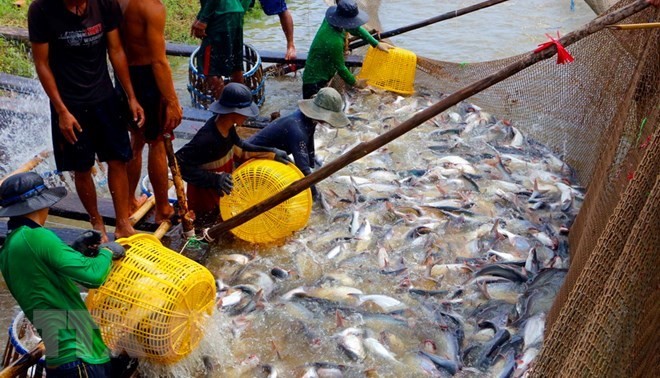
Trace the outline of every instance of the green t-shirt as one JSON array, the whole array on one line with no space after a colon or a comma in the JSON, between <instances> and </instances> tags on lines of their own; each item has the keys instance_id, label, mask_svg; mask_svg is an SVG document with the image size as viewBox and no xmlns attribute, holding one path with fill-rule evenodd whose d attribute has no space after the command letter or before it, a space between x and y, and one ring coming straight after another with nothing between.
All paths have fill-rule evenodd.
<instances>
[{"instance_id":1,"label":"green t-shirt","mask_svg":"<svg viewBox=\"0 0 660 378\"><path fill-rule=\"evenodd\" d=\"M344 46L346 31L332 27L325 19L316 34L309 51L308 56L303 73L303 84L311 84L329 81L337 73L348 85L354 85L356 80L346 66L344 56ZM350 33L365 40L371 45L375 47L378 43L369 33L366 29L361 27L347 31Z\"/></svg>"},{"instance_id":2,"label":"green t-shirt","mask_svg":"<svg viewBox=\"0 0 660 378\"><path fill-rule=\"evenodd\" d=\"M89 288L99 287L105 280L111 269L112 255L110 251L102 248L97 257L89 258L71 248L52 232L25 218L12 218L9 223L10 229L14 228L9 234L0 252L0 270L10 291L28 318L37 329L44 342L46 349L46 361L49 366L55 366L81 359L88 364L102 364L108 362L110 353L103 341L98 327L87 310L75 282Z\"/></svg>"},{"instance_id":3,"label":"green t-shirt","mask_svg":"<svg viewBox=\"0 0 660 378\"><path fill-rule=\"evenodd\" d=\"M243 23L243 16L249 7L251 0L200 0L201 7L197 17L198 20L207 24L206 35L212 40L218 40L213 36L221 35L225 32L240 29L242 33Z\"/></svg>"}]
</instances>

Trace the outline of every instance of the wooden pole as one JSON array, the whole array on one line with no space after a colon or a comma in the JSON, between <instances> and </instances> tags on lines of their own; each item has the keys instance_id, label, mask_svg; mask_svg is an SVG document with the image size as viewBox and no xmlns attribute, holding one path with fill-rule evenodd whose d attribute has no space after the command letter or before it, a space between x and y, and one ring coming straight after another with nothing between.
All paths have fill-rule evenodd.
<instances>
[{"instance_id":1,"label":"wooden pole","mask_svg":"<svg viewBox=\"0 0 660 378\"><path fill-rule=\"evenodd\" d=\"M0 180L0 185L8 177L18 173L22 173L30 171L38 165L50 155L51 151L49 150L43 150L28 161L12 172Z\"/></svg>"},{"instance_id":2,"label":"wooden pole","mask_svg":"<svg viewBox=\"0 0 660 378\"><path fill-rule=\"evenodd\" d=\"M184 183L182 179L179 167L174 152L170 134L164 134L164 140L166 153L170 170L172 174L178 202L178 212L182 223L184 234L187 237L194 236L194 225L188 209L187 200L184 187Z\"/></svg>"},{"instance_id":3,"label":"wooden pole","mask_svg":"<svg viewBox=\"0 0 660 378\"><path fill-rule=\"evenodd\" d=\"M271 197L249 208L237 215L206 230L209 236L214 239L260 214L267 211L304 190L328 177L349 164L372 152L408 132L452 106L496 84L538 62L550 58L556 54L556 47L552 46L537 53L531 52L522 57L498 71L453 93L431 106L415 114L403 123L368 142L362 142L349 151L311 174L293 183L289 186ZM609 14L599 17L582 27L564 36L560 41L563 46L568 46L591 34L599 31L607 26L620 21L646 8L649 4L642 0L638 0L633 3Z\"/></svg>"},{"instance_id":4,"label":"wooden pole","mask_svg":"<svg viewBox=\"0 0 660 378\"><path fill-rule=\"evenodd\" d=\"M0 378L12 378L26 373L29 368L37 363L42 356L44 355L45 351L45 347L42 341L37 346L25 355L0 371Z\"/></svg>"},{"instance_id":5,"label":"wooden pole","mask_svg":"<svg viewBox=\"0 0 660 378\"><path fill-rule=\"evenodd\" d=\"M480 3L436 16L420 22L386 32L373 34L375 39L380 40L401 34L413 30L417 29L442 21L457 17L482 9L504 2L509 0L488 0ZM368 44L369 43L361 39L350 43L349 45L349 49L354 49Z\"/></svg>"}]
</instances>

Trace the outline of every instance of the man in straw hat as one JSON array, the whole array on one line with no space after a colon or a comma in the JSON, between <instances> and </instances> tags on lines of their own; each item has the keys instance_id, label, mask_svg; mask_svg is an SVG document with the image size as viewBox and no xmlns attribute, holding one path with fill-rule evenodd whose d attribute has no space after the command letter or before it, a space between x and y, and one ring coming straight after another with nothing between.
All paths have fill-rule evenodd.
<instances>
[{"instance_id":1,"label":"man in straw hat","mask_svg":"<svg viewBox=\"0 0 660 378\"><path fill-rule=\"evenodd\" d=\"M90 315L80 295L76 282L90 289L102 285L110 271L111 261L124 256L124 248L116 242L92 245L101 241L101 234L97 231L86 231L74 243L80 251L68 246L52 232L44 228L50 207L67 195L65 187L47 188L39 174L28 172L10 176L0 186L0 217L9 217L7 238L0 252L0 270L10 291L27 317L37 329L45 344L48 377L110 377L110 353L103 341L98 327Z\"/></svg>"},{"instance_id":2,"label":"man in straw hat","mask_svg":"<svg viewBox=\"0 0 660 378\"><path fill-rule=\"evenodd\" d=\"M274 121L248 139L250 143L259 146L275 147L293 155L295 163L303 174L309 175L315 162L314 136L317 123L324 123L336 128L343 128L351 124L343 112L343 101L340 94L334 88L321 88L313 99L299 100L298 105L299 109L288 115ZM317 199L317 190L312 186L312 195Z\"/></svg>"},{"instance_id":3,"label":"man in straw hat","mask_svg":"<svg viewBox=\"0 0 660 378\"><path fill-rule=\"evenodd\" d=\"M230 194L233 188L231 172L233 171L235 157L245 160L252 158L261 158L274 159L285 163L289 162L287 153L275 148L256 146L241 139L236 130L237 125L241 125L249 117L253 117L259 114L258 106L252 101L252 93L247 86L237 83L228 83L221 94L219 99L210 105L209 110L214 114L196 134L193 139L176 152L176 157L180 167L183 179L188 183L187 192L189 209L195 213L197 224L213 222L217 219L219 199L226 194Z\"/></svg>"},{"instance_id":4,"label":"man in straw hat","mask_svg":"<svg viewBox=\"0 0 660 378\"><path fill-rule=\"evenodd\" d=\"M320 88L324 88L336 73L348 84L362 88L366 86L366 80L357 80L346 67L344 59L344 47L346 31L365 40L372 46L387 52L392 46L374 39L362 25L368 21L368 15L358 8L354 0L338 0L337 5L328 9L324 20L316 34L309 51L303 75L303 98L308 99L318 92Z\"/></svg>"}]
</instances>

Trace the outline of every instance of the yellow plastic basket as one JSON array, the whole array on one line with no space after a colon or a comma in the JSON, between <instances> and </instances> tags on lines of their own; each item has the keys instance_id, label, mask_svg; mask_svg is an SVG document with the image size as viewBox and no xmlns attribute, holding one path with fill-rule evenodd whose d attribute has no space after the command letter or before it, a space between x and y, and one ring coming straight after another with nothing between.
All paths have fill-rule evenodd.
<instances>
[{"instance_id":1,"label":"yellow plastic basket","mask_svg":"<svg viewBox=\"0 0 660 378\"><path fill-rule=\"evenodd\" d=\"M184 357L197 347L203 335L204 324L213 311L216 295L215 280L212 274L203 266L165 247L153 235L140 234L117 241L127 247L126 256L120 262L115 263L106 281L100 288L90 291L86 301L88 309L100 328L105 343L115 354L125 351L131 356L165 364L173 363Z\"/></svg>"},{"instance_id":2,"label":"yellow plastic basket","mask_svg":"<svg viewBox=\"0 0 660 378\"><path fill-rule=\"evenodd\" d=\"M369 85L404 95L410 95L414 93L414 85L416 70L416 55L411 51L395 47L386 52L370 47L367 52L360 73L356 76L361 79L366 79Z\"/></svg>"},{"instance_id":3,"label":"yellow plastic basket","mask_svg":"<svg viewBox=\"0 0 660 378\"><path fill-rule=\"evenodd\" d=\"M239 166L233 173L233 188L231 194L220 199L220 209L223 220L227 220L248 208L270 197L304 176L294 164L286 165L272 160L260 159L253 159ZM233 234L244 240L255 243L266 243L275 242L288 236L306 225L311 213L312 201L311 190L307 189L270 210L231 230Z\"/></svg>"}]
</instances>

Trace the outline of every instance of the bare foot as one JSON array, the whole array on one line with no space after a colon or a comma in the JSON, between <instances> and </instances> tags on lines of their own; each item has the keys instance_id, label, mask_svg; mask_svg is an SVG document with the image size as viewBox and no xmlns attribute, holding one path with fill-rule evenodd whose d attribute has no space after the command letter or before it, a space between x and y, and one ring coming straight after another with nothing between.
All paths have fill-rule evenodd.
<instances>
[{"instance_id":1,"label":"bare foot","mask_svg":"<svg viewBox=\"0 0 660 378\"><path fill-rule=\"evenodd\" d=\"M116 225L114 235L115 233L115 239L117 239L129 237L137 233L137 232L130 223L126 220L127 221L121 222L118 221Z\"/></svg>"},{"instance_id":2,"label":"bare foot","mask_svg":"<svg viewBox=\"0 0 660 378\"><path fill-rule=\"evenodd\" d=\"M130 205L129 209L129 213L132 214L136 212L147 200L148 198L146 194L142 194L137 198L133 198Z\"/></svg>"},{"instance_id":3,"label":"bare foot","mask_svg":"<svg viewBox=\"0 0 660 378\"><path fill-rule=\"evenodd\" d=\"M109 241L109 240L105 226L102 218L100 217L96 218L94 217L90 217L90 222L91 224L93 229L98 231L102 233L101 239L101 243L105 243Z\"/></svg>"},{"instance_id":4,"label":"bare foot","mask_svg":"<svg viewBox=\"0 0 660 378\"><path fill-rule=\"evenodd\" d=\"M175 212L174 208L168 203L163 209L157 208L156 211L155 220L156 224L160 224L164 221L171 219Z\"/></svg>"}]
</instances>

